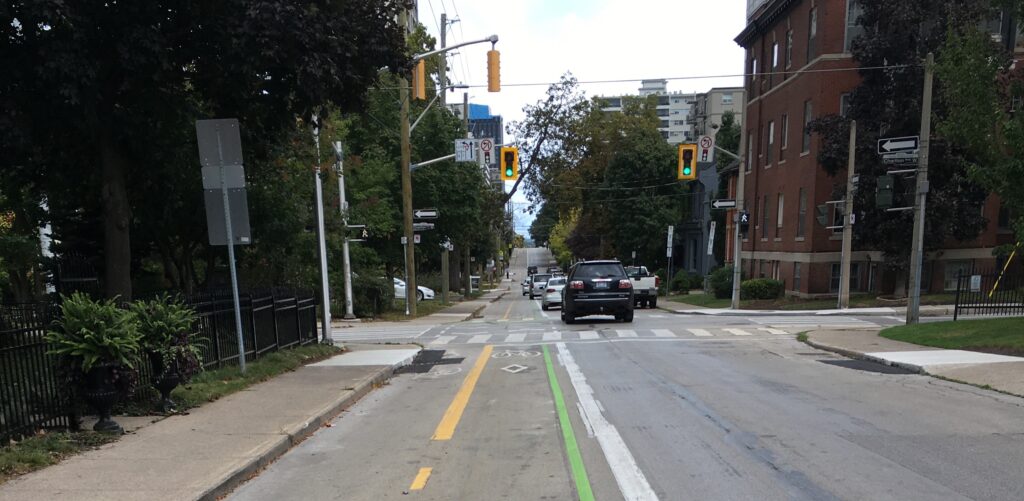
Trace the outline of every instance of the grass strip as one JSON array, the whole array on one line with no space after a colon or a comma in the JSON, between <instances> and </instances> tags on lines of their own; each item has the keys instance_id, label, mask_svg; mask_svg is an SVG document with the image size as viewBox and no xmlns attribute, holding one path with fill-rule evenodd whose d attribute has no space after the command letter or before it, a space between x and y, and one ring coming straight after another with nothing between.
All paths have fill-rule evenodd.
<instances>
[{"instance_id":1,"label":"grass strip","mask_svg":"<svg viewBox=\"0 0 1024 501\"><path fill-rule=\"evenodd\" d=\"M16 476L31 472L57 463L69 456L95 448L118 439L117 435L85 431L79 432L41 432L36 435L11 443L0 448L0 485Z\"/></svg>"},{"instance_id":2,"label":"grass strip","mask_svg":"<svg viewBox=\"0 0 1024 501\"><path fill-rule=\"evenodd\" d=\"M1024 329L1024 318L999 318L913 324L891 327L881 331L880 335L886 338L926 346L950 349L959 349L1009 355L1024 356L1024 336L1020 336Z\"/></svg>"},{"instance_id":3,"label":"grass strip","mask_svg":"<svg viewBox=\"0 0 1024 501\"><path fill-rule=\"evenodd\" d=\"M561 429L579 501L594 501L594 496L580 451L565 404L564 397L555 372L547 346L542 346L543 355Z\"/></svg>"}]
</instances>

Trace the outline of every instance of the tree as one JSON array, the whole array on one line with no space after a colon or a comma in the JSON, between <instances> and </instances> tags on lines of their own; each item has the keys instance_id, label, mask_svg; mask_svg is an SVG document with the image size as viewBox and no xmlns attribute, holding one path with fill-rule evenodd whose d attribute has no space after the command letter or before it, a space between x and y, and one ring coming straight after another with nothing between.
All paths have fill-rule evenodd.
<instances>
[{"instance_id":1,"label":"tree","mask_svg":"<svg viewBox=\"0 0 1024 501\"><path fill-rule=\"evenodd\" d=\"M559 217L557 206L552 203L542 203L529 229L530 234L532 239L536 245L540 245L550 240L550 235L554 226L558 223Z\"/></svg>"},{"instance_id":2,"label":"tree","mask_svg":"<svg viewBox=\"0 0 1024 501\"><path fill-rule=\"evenodd\" d=\"M407 68L397 16L400 4L391 0L324 2L310 0L250 2L239 0L185 3L162 0L143 2L61 2L14 0L0 7L0 51L8 57L8 69L0 77L0 100L9 113L0 123L0 144L14 146L23 172L43 173L22 176L22 183L34 178L79 180L100 201L106 294L131 297L132 233L141 204L151 202L134 197L139 179L155 175L152 167L167 158L194 158L194 140L168 145L152 144L152 137L183 137L194 119L210 116L238 116L242 121L247 162L265 157L266 138L294 125L295 116L305 116L316 107L333 104L344 110L359 107L365 89L377 80L379 67ZM55 188L51 198L68 194Z\"/></svg>"},{"instance_id":3,"label":"tree","mask_svg":"<svg viewBox=\"0 0 1024 501\"><path fill-rule=\"evenodd\" d=\"M738 155L739 151L741 132L740 126L736 123L734 111L729 110L723 113L722 122L715 136L716 146ZM715 230L713 250L714 256L717 262L722 263L726 261L725 251L726 233L726 217L729 212L715 209L712 213L712 219L715 223ZM723 171L731 164L738 161L732 157L719 153L716 157L717 167L720 173L719 182L716 193L716 199L728 199L728 188L731 175L725 175Z\"/></svg>"},{"instance_id":4,"label":"tree","mask_svg":"<svg viewBox=\"0 0 1024 501\"><path fill-rule=\"evenodd\" d=\"M859 215L853 232L858 246L883 250L887 266L905 276L911 245L913 218L911 211L891 213L875 206L874 195L878 176L888 171L875 151L878 137L917 135L919 128L923 80L920 63L928 52L939 50L945 37L947 23L963 22L967 18L980 19L985 6L949 1L937 3L923 0L892 2L881 0L862 0L863 13L859 20L864 27L864 34L853 41L853 57L861 66L861 82L851 95L846 116L828 115L813 121L811 129L822 137L818 161L831 177L846 170L850 118L858 121L857 164L858 186L853 203ZM987 193L969 179L961 161L962 152L940 136L931 141L929 171L930 186L925 241L927 249L941 248L949 239L969 240L977 236L986 223L979 211ZM845 197L845 177L834 181L833 200ZM941 117L949 106L947 102L938 98L933 104L934 113ZM913 179L907 179L901 186L912 187ZM905 198L903 204L913 205L912 198ZM909 25L919 29L905 29Z\"/></svg>"}]
</instances>

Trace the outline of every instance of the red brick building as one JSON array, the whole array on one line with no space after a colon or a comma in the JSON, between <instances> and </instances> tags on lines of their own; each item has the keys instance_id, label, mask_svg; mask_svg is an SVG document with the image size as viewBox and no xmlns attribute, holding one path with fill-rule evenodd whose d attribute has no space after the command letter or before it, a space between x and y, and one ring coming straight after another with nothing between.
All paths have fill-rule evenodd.
<instances>
[{"instance_id":1,"label":"red brick building","mask_svg":"<svg viewBox=\"0 0 1024 501\"><path fill-rule=\"evenodd\" d=\"M751 217L750 230L742 245L743 267L748 276L781 279L789 295L809 296L835 294L838 290L841 253L841 230L828 229L816 221L816 206L831 200L834 183L845 183L845 172L830 178L817 162L820 139L805 127L814 118L830 114L842 114L847 95L861 81L848 48L861 29L856 23L859 12L856 0L767 0L750 13L747 26L735 41L746 49L746 104L742 140L745 206ZM954 288L959 269L994 265L993 247L1014 241L1004 213L1001 219L998 199L990 196L982 209L990 225L974 242L951 242L943 250L925 254L922 285L933 293ZM851 291L892 293L894 278L881 267L882 252L854 247L852 256ZM829 206L827 218L834 221L834 206ZM736 178L732 178L730 190L734 194Z\"/></svg>"}]
</instances>

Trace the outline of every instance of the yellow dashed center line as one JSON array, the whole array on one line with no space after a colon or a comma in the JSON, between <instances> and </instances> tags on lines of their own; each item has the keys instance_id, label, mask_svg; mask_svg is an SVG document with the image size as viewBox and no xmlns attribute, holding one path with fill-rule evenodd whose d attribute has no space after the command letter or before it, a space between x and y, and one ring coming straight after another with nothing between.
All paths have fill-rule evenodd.
<instances>
[{"instance_id":1,"label":"yellow dashed center line","mask_svg":"<svg viewBox=\"0 0 1024 501\"><path fill-rule=\"evenodd\" d=\"M507 321L509 318L513 307L515 303L513 302L512 302L507 309L502 319Z\"/></svg>"},{"instance_id":2,"label":"yellow dashed center line","mask_svg":"<svg viewBox=\"0 0 1024 501\"><path fill-rule=\"evenodd\" d=\"M493 350L493 345L487 345L483 349L473 368L466 377L460 389L454 398L436 429L432 438L435 441L451 439L478 380Z\"/></svg>"},{"instance_id":3,"label":"yellow dashed center line","mask_svg":"<svg viewBox=\"0 0 1024 501\"><path fill-rule=\"evenodd\" d=\"M428 467L422 467L419 471L409 488L410 491L418 490L422 490L425 486L432 472L432 468Z\"/></svg>"}]
</instances>

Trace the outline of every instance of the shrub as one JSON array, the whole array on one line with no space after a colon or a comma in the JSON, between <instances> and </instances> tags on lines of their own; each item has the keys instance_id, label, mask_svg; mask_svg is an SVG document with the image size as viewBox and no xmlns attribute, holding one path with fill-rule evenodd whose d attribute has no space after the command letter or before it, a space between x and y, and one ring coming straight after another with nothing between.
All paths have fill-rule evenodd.
<instances>
[{"instance_id":1,"label":"shrub","mask_svg":"<svg viewBox=\"0 0 1024 501\"><path fill-rule=\"evenodd\" d=\"M704 280L702 276L698 274L691 274L684 270L680 270L673 278L671 282L671 290L685 293L693 289L703 289Z\"/></svg>"},{"instance_id":2,"label":"shrub","mask_svg":"<svg viewBox=\"0 0 1024 501\"><path fill-rule=\"evenodd\" d=\"M391 279L366 276L353 276L353 309L355 314L360 317L375 317L390 307L394 296L394 286Z\"/></svg>"},{"instance_id":3,"label":"shrub","mask_svg":"<svg viewBox=\"0 0 1024 501\"><path fill-rule=\"evenodd\" d=\"M774 299L782 296L784 285L781 280L767 279L754 279L741 282L741 299Z\"/></svg>"},{"instance_id":4,"label":"shrub","mask_svg":"<svg viewBox=\"0 0 1024 501\"><path fill-rule=\"evenodd\" d=\"M712 272L710 276L710 286L716 298L720 299L724 299L732 297L733 267L728 266L719 268Z\"/></svg>"},{"instance_id":5,"label":"shrub","mask_svg":"<svg viewBox=\"0 0 1024 501\"><path fill-rule=\"evenodd\" d=\"M54 323L56 330L48 332L46 338L53 348L49 353L65 357L72 364L73 368L83 373L89 372L93 367L103 364L114 364L133 369L139 357L140 339L137 320L134 314L117 306L113 300L95 301L81 293L75 293L69 297L65 297L61 305L61 318Z\"/></svg>"},{"instance_id":6,"label":"shrub","mask_svg":"<svg viewBox=\"0 0 1024 501\"><path fill-rule=\"evenodd\" d=\"M165 372L175 370L182 382L188 382L192 376L202 370L202 354L192 338L192 329L197 317L193 309L166 294L149 301L136 301L130 305L130 310L137 319L142 348L160 358L160 366ZM165 375L157 373L158 377Z\"/></svg>"}]
</instances>

